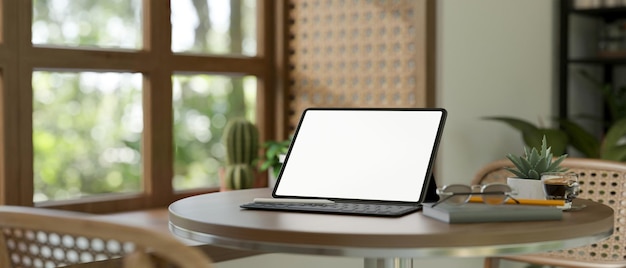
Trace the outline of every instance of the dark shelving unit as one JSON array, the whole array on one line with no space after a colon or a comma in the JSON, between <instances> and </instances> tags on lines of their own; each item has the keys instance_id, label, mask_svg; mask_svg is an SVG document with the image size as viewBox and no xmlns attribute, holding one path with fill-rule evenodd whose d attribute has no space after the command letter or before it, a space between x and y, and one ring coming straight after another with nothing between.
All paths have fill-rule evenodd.
<instances>
[{"instance_id":1,"label":"dark shelving unit","mask_svg":"<svg viewBox=\"0 0 626 268\"><path fill-rule=\"evenodd\" d=\"M626 19L626 6L620 7L603 7L579 9L573 6L573 0L564 0L559 2L560 7L559 28L559 84L559 103L558 112L560 118L569 118L568 98L570 93L569 79L572 74L569 67L575 64L582 65L591 65L602 69L603 77L599 78L606 83L614 83L614 69L618 66L622 65L626 66L626 51L617 53L610 56L602 56L598 53L590 55L571 56L570 49L570 36L573 31L570 21L572 16L583 16L601 21L605 24L609 23L622 19ZM598 32L603 29L598 28Z\"/></svg>"},{"instance_id":2,"label":"dark shelving unit","mask_svg":"<svg viewBox=\"0 0 626 268\"><path fill-rule=\"evenodd\" d=\"M578 9L572 6L571 0L569 1L561 1L562 5L567 5L568 13L582 15L591 16L607 20L614 20L624 18L626 15L626 7L611 7L609 8L605 7L582 9Z\"/></svg>"},{"instance_id":3,"label":"dark shelving unit","mask_svg":"<svg viewBox=\"0 0 626 268\"><path fill-rule=\"evenodd\" d=\"M582 57L578 58L571 58L566 62L570 64L572 63L587 64L608 65L622 65L626 64L626 57L615 58L615 57L608 58L596 57Z\"/></svg>"}]
</instances>

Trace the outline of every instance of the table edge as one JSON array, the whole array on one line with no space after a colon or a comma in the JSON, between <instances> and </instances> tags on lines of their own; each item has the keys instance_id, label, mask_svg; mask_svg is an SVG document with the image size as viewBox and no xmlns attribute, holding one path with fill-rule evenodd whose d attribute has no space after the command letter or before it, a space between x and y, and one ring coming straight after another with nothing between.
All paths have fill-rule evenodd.
<instances>
[{"instance_id":1,"label":"table edge","mask_svg":"<svg viewBox=\"0 0 626 268\"><path fill-rule=\"evenodd\" d=\"M430 247L408 248L387 248L328 246L267 242L259 242L242 239L236 239L193 231L177 226L170 222L169 227L170 231L177 236L213 245L230 248L270 252L286 252L298 254L376 258L408 258L431 257L479 257L533 253L549 251L558 248L572 248L592 244L610 237L613 233L613 229L581 237L561 240L511 244L453 247Z\"/></svg>"}]
</instances>

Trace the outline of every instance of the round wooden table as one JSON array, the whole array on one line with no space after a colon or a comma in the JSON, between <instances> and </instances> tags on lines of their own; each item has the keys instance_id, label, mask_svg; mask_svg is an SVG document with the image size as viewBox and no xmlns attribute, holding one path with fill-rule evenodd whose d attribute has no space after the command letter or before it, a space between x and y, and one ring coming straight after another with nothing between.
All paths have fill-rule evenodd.
<instances>
[{"instance_id":1,"label":"round wooden table","mask_svg":"<svg viewBox=\"0 0 626 268\"><path fill-rule=\"evenodd\" d=\"M587 200L576 200L577 204L585 204L586 208L573 212L565 212L561 221L539 221L492 223L448 224L425 216L419 212L396 218L390 218L287 212L249 210L241 209L239 205L250 202L257 197L271 197L270 189L250 189L193 196L176 201L169 206L170 229L176 236L225 247L271 252L358 257L365 257L365 266L378 267L410 266L411 258L428 257L472 257L532 253L580 246L597 242L610 236L613 232L613 211L610 207Z\"/></svg>"}]
</instances>

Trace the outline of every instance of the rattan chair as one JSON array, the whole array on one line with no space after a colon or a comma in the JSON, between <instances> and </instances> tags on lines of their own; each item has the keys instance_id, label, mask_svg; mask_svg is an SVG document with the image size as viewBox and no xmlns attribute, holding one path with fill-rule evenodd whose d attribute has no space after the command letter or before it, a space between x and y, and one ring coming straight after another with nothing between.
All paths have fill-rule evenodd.
<instances>
[{"instance_id":1,"label":"rattan chair","mask_svg":"<svg viewBox=\"0 0 626 268\"><path fill-rule=\"evenodd\" d=\"M614 233L611 237L601 242L587 246L550 252L541 254L489 257L485 259L484 268L495 268L499 266L499 259L543 265L547 265L563 267L598 267L602 268L617 267L626 267L626 247L624 241L626 237L626 163L595 159L575 158L568 158L562 162L562 166L567 168L571 171L578 173L581 186L581 191L578 198L589 199L612 207L615 212ZM501 159L488 164L477 173L472 182L474 184L483 184L495 182L506 183L506 178L512 175L505 167L513 167L512 163L507 159Z\"/></svg>"},{"instance_id":2,"label":"rattan chair","mask_svg":"<svg viewBox=\"0 0 626 268\"><path fill-rule=\"evenodd\" d=\"M95 219L87 215L62 211L39 208L11 206L0 206L0 267L20 268L25 267L115 267L140 268L161 267L202 268L211 268L211 260L199 250L184 244L171 235L153 230L130 225Z\"/></svg>"}]
</instances>

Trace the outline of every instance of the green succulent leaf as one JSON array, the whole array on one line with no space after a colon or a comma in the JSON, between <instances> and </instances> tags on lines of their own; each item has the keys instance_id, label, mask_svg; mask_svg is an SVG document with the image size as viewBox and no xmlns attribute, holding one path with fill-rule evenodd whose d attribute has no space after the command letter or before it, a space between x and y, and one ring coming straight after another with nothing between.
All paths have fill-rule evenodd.
<instances>
[{"instance_id":1,"label":"green succulent leaf","mask_svg":"<svg viewBox=\"0 0 626 268\"><path fill-rule=\"evenodd\" d=\"M514 168L504 168L507 170L511 172L517 177L521 178L525 178L527 175Z\"/></svg>"},{"instance_id":2,"label":"green succulent leaf","mask_svg":"<svg viewBox=\"0 0 626 268\"><path fill-rule=\"evenodd\" d=\"M532 165L528 159L524 158L520 158L520 162L522 163L522 166L518 167L519 170L524 173L528 175L530 171L533 168Z\"/></svg>"},{"instance_id":3,"label":"green succulent leaf","mask_svg":"<svg viewBox=\"0 0 626 268\"><path fill-rule=\"evenodd\" d=\"M506 157L514 164L515 168L505 168L517 176L521 178L534 179L539 180L542 173L549 172L555 172L564 170L560 166L561 163L568 155L562 155L553 161L553 156L551 147L548 147L547 137L543 135L541 145L538 147L542 149L524 147L524 156L516 156L511 154L507 154Z\"/></svg>"},{"instance_id":4,"label":"green succulent leaf","mask_svg":"<svg viewBox=\"0 0 626 268\"><path fill-rule=\"evenodd\" d=\"M548 160L552 158L541 158L535 165L534 170L539 171L537 172L541 173L549 168L550 164L550 160Z\"/></svg>"},{"instance_id":5,"label":"green succulent leaf","mask_svg":"<svg viewBox=\"0 0 626 268\"><path fill-rule=\"evenodd\" d=\"M531 153L531 149L530 147L526 147L525 145L524 150L524 154L525 156L529 156ZM522 158L521 155L520 158Z\"/></svg>"},{"instance_id":6,"label":"green succulent leaf","mask_svg":"<svg viewBox=\"0 0 626 268\"><path fill-rule=\"evenodd\" d=\"M516 168L517 166L519 171L519 167L523 167L523 163L521 161L521 157L516 156L511 154L507 154L506 157L513 163Z\"/></svg>"},{"instance_id":7,"label":"green succulent leaf","mask_svg":"<svg viewBox=\"0 0 626 268\"><path fill-rule=\"evenodd\" d=\"M567 169L568 168L559 167L563 160L564 160L569 156L566 154L564 155L562 155L553 161L552 162L548 167L546 170L546 172L557 171L555 172L566 171ZM552 159L551 157L550 159Z\"/></svg>"},{"instance_id":8,"label":"green succulent leaf","mask_svg":"<svg viewBox=\"0 0 626 268\"><path fill-rule=\"evenodd\" d=\"M527 162L529 166L530 169L535 169L537 165L537 163L541 162L542 158L536 148L533 148L531 151L530 155L527 155L528 160L524 159L523 161Z\"/></svg>"},{"instance_id":9,"label":"green succulent leaf","mask_svg":"<svg viewBox=\"0 0 626 268\"><path fill-rule=\"evenodd\" d=\"M535 170L530 170L528 174L528 177L526 178L536 179L536 180L540 179L540 173L539 173Z\"/></svg>"}]
</instances>

